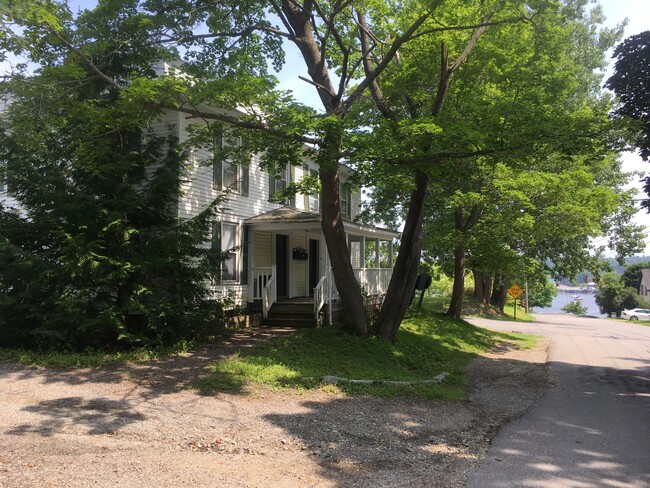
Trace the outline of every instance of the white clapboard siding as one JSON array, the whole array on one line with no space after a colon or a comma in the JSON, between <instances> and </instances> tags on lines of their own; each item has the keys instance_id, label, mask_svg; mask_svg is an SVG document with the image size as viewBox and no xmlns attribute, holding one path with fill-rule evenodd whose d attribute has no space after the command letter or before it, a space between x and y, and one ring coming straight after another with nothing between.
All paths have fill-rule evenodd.
<instances>
[{"instance_id":1,"label":"white clapboard siding","mask_svg":"<svg viewBox=\"0 0 650 488\"><path fill-rule=\"evenodd\" d=\"M272 241L272 234L270 231L266 232L257 231L254 236L254 248L253 252L254 258L254 267L271 267L273 263L272 248L273 250Z\"/></svg>"}]
</instances>

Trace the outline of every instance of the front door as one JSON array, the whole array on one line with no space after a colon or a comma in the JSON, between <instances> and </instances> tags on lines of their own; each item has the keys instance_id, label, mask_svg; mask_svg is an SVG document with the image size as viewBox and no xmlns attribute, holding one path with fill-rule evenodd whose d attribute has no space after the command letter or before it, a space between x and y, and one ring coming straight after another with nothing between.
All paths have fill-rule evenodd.
<instances>
[{"instance_id":1,"label":"front door","mask_svg":"<svg viewBox=\"0 0 650 488\"><path fill-rule=\"evenodd\" d=\"M288 285L287 287L288 277L287 266L288 262L287 258L288 248L288 236L279 234L276 234L276 278L277 298L286 298L288 295Z\"/></svg>"},{"instance_id":2,"label":"front door","mask_svg":"<svg viewBox=\"0 0 650 488\"><path fill-rule=\"evenodd\" d=\"M314 239L310 239L309 242L309 296L313 296L315 288L320 278L319 267L319 258L318 253L319 245L319 241Z\"/></svg>"}]
</instances>

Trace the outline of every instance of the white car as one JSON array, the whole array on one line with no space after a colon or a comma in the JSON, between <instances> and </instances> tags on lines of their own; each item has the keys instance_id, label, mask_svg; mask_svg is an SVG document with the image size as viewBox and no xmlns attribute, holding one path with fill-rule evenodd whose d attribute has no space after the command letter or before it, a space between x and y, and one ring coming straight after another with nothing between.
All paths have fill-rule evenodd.
<instances>
[{"instance_id":1,"label":"white car","mask_svg":"<svg viewBox=\"0 0 650 488\"><path fill-rule=\"evenodd\" d=\"M650 321L650 310L646 309L634 308L636 309L624 310L621 313L621 317L633 321L641 320Z\"/></svg>"}]
</instances>

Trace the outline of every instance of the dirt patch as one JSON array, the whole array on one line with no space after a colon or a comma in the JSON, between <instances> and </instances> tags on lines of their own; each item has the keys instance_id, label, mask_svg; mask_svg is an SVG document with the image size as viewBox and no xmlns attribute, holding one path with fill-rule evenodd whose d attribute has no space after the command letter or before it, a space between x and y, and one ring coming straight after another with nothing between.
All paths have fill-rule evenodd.
<instances>
[{"instance_id":1,"label":"dirt patch","mask_svg":"<svg viewBox=\"0 0 650 488\"><path fill-rule=\"evenodd\" d=\"M491 438L502 424L522 414L547 387L546 340L533 350L506 349L479 357L468 369L470 379L468 400L460 402L345 397L323 393L273 392L257 389L241 394L202 395L188 386L214 360L286 331L262 331L237 335L227 344L169 360L129 366L75 371L31 368L0 362L0 487L111 487L196 487L221 486L246 487L402 487L463 486L467 472L481 460Z\"/></svg>"}]
</instances>

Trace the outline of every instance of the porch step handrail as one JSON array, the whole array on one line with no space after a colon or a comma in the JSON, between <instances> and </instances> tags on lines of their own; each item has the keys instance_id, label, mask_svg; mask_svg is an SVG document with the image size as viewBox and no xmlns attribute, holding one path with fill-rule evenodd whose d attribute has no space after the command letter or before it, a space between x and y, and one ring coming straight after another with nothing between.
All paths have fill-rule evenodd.
<instances>
[{"instance_id":1,"label":"porch step handrail","mask_svg":"<svg viewBox=\"0 0 650 488\"><path fill-rule=\"evenodd\" d=\"M267 281L262 290L262 306L263 318L266 319L268 318L268 314L271 307L277 300L276 273L276 265L272 265L272 272L271 276Z\"/></svg>"},{"instance_id":2,"label":"porch step handrail","mask_svg":"<svg viewBox=\"0 0 650 488\"><path fill-rule=\"evenodd\" d=\"M272 265L267 267L254 267L252 270L252 278L250 290L250 301L261 300L263 295L263 288L267 285L268 281L274 274Z\"/></svg>"},{"instance_id":3,"label":"porch step handrail","mask_svg":"<svg viewBox=\"0 0 650 488\"><path fill-rule=\"evenodd\" d=\"M326 289L325 285L327 276L327 274L322 276L314 289L313 288L314 294L314 316L316 323L320 325L319 316L322 308L326 301Z\"/></svg>"}]
</instances>

